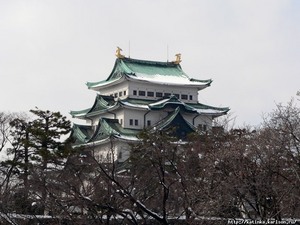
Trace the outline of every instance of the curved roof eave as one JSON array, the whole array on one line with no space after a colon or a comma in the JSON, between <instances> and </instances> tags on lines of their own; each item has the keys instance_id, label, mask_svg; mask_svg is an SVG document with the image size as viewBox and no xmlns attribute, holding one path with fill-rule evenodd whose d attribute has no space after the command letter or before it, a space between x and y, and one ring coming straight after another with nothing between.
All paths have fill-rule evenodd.
<instances>
[{"instance_id":1,"label":"curved roof eave","mask_svg":"<svg viewBox=\"0 0 300 225\"><path fill-rule=\"evenodd\" d=\"M162 130L169 126L173 121L180 113L180 107L177 107L172 113L157 123L152 126L150 130L156 130L158 127L158 130ZM185 123L191 130L196 131L196 128L186 120L180 115L180 116Z\"/></svg>"},{"instance_id":2,"label":"curved roof eave","mask_svg":"<svg viewBox=\"0 0 300 225\"><path fill-rule=\"evenodd\" d=\"M149 105L142 105L134 104L127 102L125 102L121 100L119 102L121 106L125 108L129 108L131 109L133 108L139 110L147 110L147 111L151 109L147 106Z\"/></svg>"},{"instance_id":3,"label":"curved roof eave","mask_svg":"<svg viewBox=\"0 0 300 225\"><path fill-rule=\"evenodd\" d=\"M80 119L86 119L87 117L96 116L100 114L101 114L112 111L113 110L114 110L119 107L119 105L117 102L116 104L107 109L92 111L94 112L88 112L93 108L90 108L85 111L87 111L86 113L82 113L78 115L72 114L71 113L72 117ZM73 110L72 112L74 112Z\"/></svg>"},{"instance_id":4,"label":"curved roof eave","mask_svg":"<svg viewBox=\"0 0 300 225\"><path fill-rule=\"evenodd\" d=\"M153 110L157 110L162 109L168 106L169 105L173 105L183 107L185 111L192 112L197 112L197 110L193 107L178 99L175 95L172 95L168 98L166 98L153 103L151 103L149 104L149 108Z\"/></svg>"},{"instance_id":5,"label":"curved roof eave","mask_svg":"<svg viewBox=\"0 0 300 225\"><path fill-rule=\"evenodd\" d=\"M95 98L93 105L91 108L86 109L78 111L71 111L70 114L71 114L73 118L77 118L82 119L86 118L87 116L91 116L98 115L100 113L109 112L110 110L114 110L117 106L118 105L117 101L114 105L108 106L106 108L106 106L100 98L102 97L99 95L98 94ZM99 110L91 111L98 105L96 104L100 104L105 108L101 110Z\"/></svg>"},{"instance_id":6,"label":"curved roof eave","mask_svg":"<svg viewBox=\"0 0 300 225\"><path fill-rule=\"evenodd\" d=\"M89 129L92 127L85 125L74 124L76 123L73 124L72 132L70 136L74 137L75 135L75 140L76 138L79 142L84 143L86 143L89 139L87 130L85 133L84 130L85 129Z\"/></svg>"},{"instance_id":7,"label":"curved roof eave","mask_svg":"<svg viewBox=\"0 0 300 225\"><path fill-rule=\"evenodd\" d=\"M100 145L103 144L109 143L113 137L119 141L127 143L131 142L132 143L140 141L141 140L136 137L129 138L129 137L114 135L110 136L112 137L107 137L103 139L92 142L86 143L76 145L72 146L75 148L82 147L95 147Z\"/></svg>"},{"instance_id":8,"label":"curved roof eave","mask_svg":"<svg viewBox=\"0 0 300 225\"><path fill-rule=\"evenodd\" d=\"M92 146L96 147L98 145L108 143L110 142L110 137L107 137L107 138L100 140L99 140L92 142L85 143L72 146L75 148L78 147L76 148L81 147L94 147Z\"/></svg>"},{"instance_id":9,"label":"curved roof eave","mask_svg":"<svg viewBox=\"0 0 300 225\"><path fill-rule=\"evenodd\" d=\"M87 109L75 111L70 111L70 115L74 118L80 118L78 119L83 118L84 118L87 113L88 112L92 109L91 108L87 108Z\"/></svg>"},{"instance_id":10,"label":"curved roof eave","mask_svg":"<svg viewBox=\"0 0 300 225\"><path fill-rule=\"evenodd\" d=\"M86 84L88 88L89 89L97 91L101 90L101 89L109 87L120 83L124 81L125 80L125 76L123 74L122 76L116 78L116 79L106 81L108 80L106 80L102 81L93 83L91 82L87 82Z\"/></svg>"},{"instance_id":11,"label":"curved roof eave","mask_svg":"<svg viewBox=\"0 0 300 225\"><path fill-rule=\"evenodd\" d=\"M170 79L167 79L170 81L162 81L158 79L157 80L150 78L143 78L145 79L136 76L128 75L127 74L127 79L131 81L134 81L140 83L148 83L165 85L170 86L182 86L183 84L187 87L197 87L199 91L205 88L210 86L211 82L205 83L206 84L200 83L202 84L197 83L189 82L189 80L188 80L184 82L178 82L180 81L174 82L169 82L173 79L170 75Z\"/></svg>"},{"instance_id":12,"label":"curved roof eave","mask_svg":"<svg viewBox=\"0 0 300 225\"><path fill-rule=\"evenodd\" d=\"M111 108L100 110L94 111L86 114L85 117L90 117L99 115L104 113L108 113L114 110L119 107L119 104L117 104L113 105Z\"/></svg>"}]
</instances>

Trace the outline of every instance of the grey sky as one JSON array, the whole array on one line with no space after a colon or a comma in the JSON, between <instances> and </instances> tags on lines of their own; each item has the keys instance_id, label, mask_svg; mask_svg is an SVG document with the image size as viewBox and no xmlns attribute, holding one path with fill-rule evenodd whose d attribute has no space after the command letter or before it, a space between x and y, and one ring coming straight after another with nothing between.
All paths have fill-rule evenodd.
<instances>
[{"instance_id":1,"label":"grey sky","mask_svg":"<svg viewBox=\"0 0 300 225\"><path fill-rule=\"evenodd\" d=\"M35 107L61 112L66 116L70 110L79 110L90 107L94 101L95 93L84 86L87 81L99 81L107 78L111 71L114 63L116 46L120 46L128 57L130 41L130 56L134 58L164 61L173 60L176 53L182 53L182 69L191 77L199 79L214 79L212 86L199 93L199 102L216 106L229 106L236 119L237 125L247 124L256 125L261 121L261 115L275 109L275 103L286 102L300 89L300 1L294 0L149 0L132 0L112 1L90 0L85 1L67 0L32 0L20 1L0 0L0 78L1 84L0 95L1 111L27 111ZM167 55L167 45L169 50Z\"/></svg>"}]
</instances>

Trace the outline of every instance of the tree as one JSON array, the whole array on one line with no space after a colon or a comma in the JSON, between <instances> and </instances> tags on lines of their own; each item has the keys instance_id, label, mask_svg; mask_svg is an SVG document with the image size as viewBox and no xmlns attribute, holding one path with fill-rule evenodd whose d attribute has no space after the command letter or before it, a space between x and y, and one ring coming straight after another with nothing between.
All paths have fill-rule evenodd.
<instances>
[{"instance_id":1,"label":"tree","mask_svg":"<svg viewBox=\"0 0 300 225\"><path fill-rule=\"evenodd\" d=\"M11 128L9 124L11 120L18 116L17 115L10 113L0 112L0 152L4 149L6 145L10 140L10 128Z\"/></svg>"},{"instance_id":2,"label":"tree","mask_svg":"<svg viewBox=\"0 0 300 225\"><path fill-rule=\"evenodd\" d=\"M69 140L65 142L61 139L63 135L67 135L70 131L70 121L67 120L65 116L63 116L58 112L51 112L48 110L45 111L37 109L35 110L30 110L37 118L32 121L30 125L30 131L32 135L32 138L30 142L30 148L32 148L33 153L31 159L34 164L35 171L34 169L32 176L34 180L35 184L36 191L39 195L41 207L41 211L44 213L46 208L47 202L47 189L51 186L47 183L49 183L51 175L56 172L57 169L61 169L63 167L67 157L69 156L72 151L69 145Z\"/></svg>"},{"instance_id":3,"label":"tree","mask_svg":"<svg viewBox=\"0 0 300 225\"><path fill-rule=\"evenodd\" d=\"M49 184L53 181L54 174L59 170L62 169L67 158L72 151L69 140L64 141L62 137L70 132L70 122L58 112L53 112L36 109L29 111L34 114L35 118L31 121L17 118L11 122L13 140L12 145L8 152L10 159L2 163L10 168L14 175L21 181L21 187L18 192L19 200L21 195L28 203L27 207L22 207L22 213L28 212L32 212L31 202L39 206L39 210L34 213L44 213L47 207L48 195L48 188L53 187Z\"/></svg>"},{"instance_id":4,"label":"tree","mask_svg":"<svg viewBox=\"0 0 300 225\"><path fill-rule=\"evenodd\" d=\"M203 167L202 172L205 173L207 188L203 190L207 193L208 199L206 207L199 210L203 212L207 215L215 215L223 217L243 217L255 219L275 219L280 220L284 217L299 217L300 213L299 209L299 174L300 156L299 158L300 110L292 101L285 105L278 104L275 110L267 117L261 127L254 130L249 129L251 128L235 129L219 133L212 133L198 137L193 147L194 151L199 153L203 160L199 162Z\"/></svg>"},{"instance_id":5,"label":"tree","mask_svg":"<svg viewBox=\"0 0 300 225\"><path fill-rule=\"evenodd\" d=\"M279 149L281 157L280 161L286 165L282 168L282 172L284 172L284 175L289 182L289 194L285 195L282 201L284 205L282 207L282 211L288 216L295 217L300 215L300 204L299 206L300 191L299 187L300 183L300 108L292 98L287 104L277 104L275 110L267 116L264 120L264 126L269 129L273 131L273 135L270 135L270 138L273 143L276 143L276 147Z\"/></svg>"},{"instance_id":6,"label":"tree","mask_svg":"<svg viewBox=\"0 0 300 225\"><path fill-rule=\"evenodd\" d=\"M193 176L193 171L189 169L190 164L193 160L189 157L190 151L184 151L184 146L182 142L177 142L175 137L172 136L173 130L167 131L143 132L140 134L141 142L132 145L130 158L126 162L119 164L112 159L114 163L109 163L97 157L97 153L81 149L81 153L73 156L69 161L64 172L65 192L62 206L68 202L82 212L86 212L95 222L104 222L108 224L117 220L119 224L138 224L142 223L147 224L151 221L155 224L168 224L182 216L186 216L186 221L192 224L194 218L193 209L198 204L199 200L193 197L196 186L190 187L190 185L200 185L197 181L198 177ZM114 143L112 139L110 156L114 156ZM72 207L65 207L65 212L70 211ZM81 218L85 217L84 213L81 213ZM199 163L195 159L193 163Z\"/></svg>"}]
</instances>

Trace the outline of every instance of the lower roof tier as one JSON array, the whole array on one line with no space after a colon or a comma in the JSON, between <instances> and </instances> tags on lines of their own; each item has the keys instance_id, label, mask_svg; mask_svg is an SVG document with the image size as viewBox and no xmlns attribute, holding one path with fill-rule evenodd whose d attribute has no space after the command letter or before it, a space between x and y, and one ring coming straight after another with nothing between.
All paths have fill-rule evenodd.
<instances>
[{"instance_id":1,"label":"lower roof tier","mask_svg":"<svg viewBox=\"0 0 300 225\"><path fill-rule=\"evenodd\" d=\"M74 141L75 146L87 145L91 144L95 145L107 142L111 140L112 138L127 142L138 141L139 139L139 134L141 130L131 129L122 127L117 119L100 118L96 129L92 126L74 124L71 135ZM178 137L180 139L185 139L189 133L196 132L197 128L185 120L181 113L183 109L178 106L174 111L164 118L153 125L146 128L147 132L153 132L165 130L169 129L174 128L174 137Z\"/></svg>"}]
</instances>

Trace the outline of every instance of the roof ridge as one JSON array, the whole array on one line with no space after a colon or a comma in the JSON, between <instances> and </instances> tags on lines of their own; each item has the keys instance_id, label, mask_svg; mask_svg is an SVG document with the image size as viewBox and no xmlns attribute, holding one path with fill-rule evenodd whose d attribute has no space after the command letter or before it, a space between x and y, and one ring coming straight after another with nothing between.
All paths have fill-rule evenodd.
<instances>
[{"instance_id":1,"label":"roof ridge","mask_svg":"<svg viewBox=\"0 0 300 225\"><path fill-rule=\"evenodd\" d=\"M138 63L142 64L157 65L165 65L163 66L169 65L169 66L171 65L175 67L176 67L180 64L175 64L174 62L164 61L158 61L150 60L138 59L130 58L124 57L126 58L118 59L117 60L128 62Z\"/></svg>"},{"instance_id":2,"label":"roof ridge","mask_svg":"<svg viewBox=\"0 0 300 225\"><path fill-rule=\"evenodd\" d=\"M180 112L181 110L182 109L178 106L174 111L164 118L152 126L151 125L150 131L161 130L165 129L167 127L174 121L176 117L180 116L180 117L186 124L189 128L195 131L197 129L194 126L185 119L183 117Z\"/></svg>"}]
</instances>

